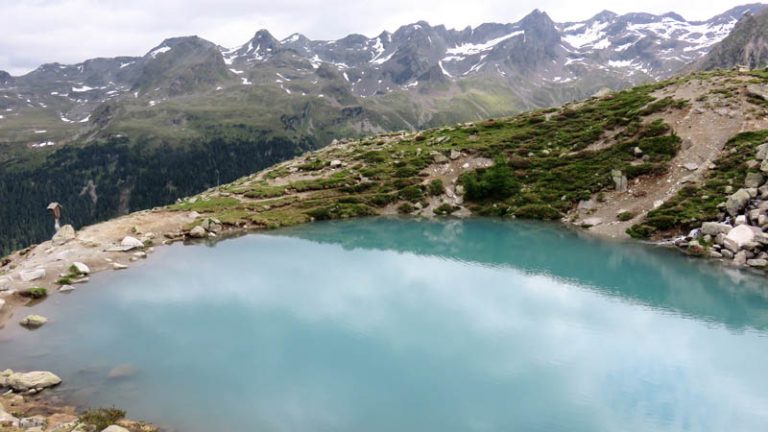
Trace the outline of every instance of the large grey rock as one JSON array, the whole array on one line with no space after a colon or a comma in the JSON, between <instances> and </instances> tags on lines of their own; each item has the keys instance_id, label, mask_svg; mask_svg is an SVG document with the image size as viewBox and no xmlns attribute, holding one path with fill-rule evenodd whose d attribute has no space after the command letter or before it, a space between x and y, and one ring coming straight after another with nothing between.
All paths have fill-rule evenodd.
<instances>
[{"instance_id":1,"label":"large grey rock","mask_svg":"<svg viewBox=\"0 0 768 432\"><path fill-rule=\"evenodd\" d=\"M746 225L739 225L728 232L724 241L724 246L728 249L735 253L747 245L756 241L756 237L758 233L762 233L759 228Z\"/></svg>"},{"instance_id":2,"label":"large grey rock","mask_svg":"<svg viewBox=\"0 0 768 432\"><path fill-rule=\"evenodd\" d=\"M702 225L701 232L704 235L709 235L716 236L721 233L726 234L734 227L724 223L712 222L706 222Z\"/></svg>"},{"instance_id":3,"label":"large grey rock","mask_svg":"<svg viewBox=\"0 0 768 432\"><path fill-rule=\"evenodd\" d=\"M101 432L130 432L129 430L117 425L112 425L102 430Z\"/></svg>"},{"instance_id":4,"label":"large grey rock","mask_svg":"<svg viewBox=\"0 0 768 432\"><path fill-rule=\"evenodd\" d=\"M747 190L743 189L740 189L733 194L729 196L726 202L726 209L728 213L732 216L737 216L741 210L743 210L751 198L751 197Z\"/></svg>"},{"instance_id":5,"label":"large grey rock","mask_svg":"<svg viewBox=\"0 0 768 432\"><path fill-rule=\"evenodd\" d=\"M756 149L757 151L756 155L756 159L761 160L765 160L768 156L768 143L766 143L759 145Z\"/></svg>"},{"instance_id":6,"label":"large grey rock","mask_svg":"<svg viewBox=\"0 0 768 432\"><path fill-rule=\"evenodd\" d=\"M128 251L139 248L143 248L144 244L139 240L135 238L130 236L125 236L122 240L120 245L123 251Z\"/></svg>"},{"instance_id":7,"label":"large grey rock","mask_svg":"<svg viewBox=\"0 0 768 432\"><path fill-rule=\"evenodd\" d=\"M90 274L90 268L85 264L81 262L73 262L72 265L79 273L85 275Z\"/></svg>"},{"instance_id":8,"label":"large grey rock","mask_svg":"<svg viewBox=\"0 0 768 432\"><path fill-rule=\"evenodd\" d=\"M207 237L207 231L202 226L198 225L191 229L189 235L193 238L203 238Z\"/></svg>"},{"instance_id":9,"label":"large grey rock","mask_svg":"<svg viewBox=\"0 0 768 432\"><path fill-rule=\"evenodd\" d=\"M735 254L733 262L735 265L742 266L746 265L747 257L746 251L741 251Z\"/></svg>"},{"instance_id":10,"label":"large grey rock","mask_svg":"<svg viewBox=\"0 0 768 432\"><path fill-rule=\"evenodd\" d=\"M764 259L758 259L750 259L746 261L747 266L762 268L768 266L768 260Z\"/></svg>"},{"instance_id":11,"label":"large grey rock","mask_svg":"<svg viewBox=\"0 0 768 432\"><path fill-rule=\"evenodd\" d=\"M39 390L55 386L61 383L61 379L53 373L45 371L31 371L33 372L19 373L12 373L7 379L7 386L12 388L13 390L21 392L33 389L35 390Z\"/></svg>"},{"instance_id":12,"label":"large grey rock","mask_svg":"<svg viewBox=\"0 0 768 432\"><path fill-rule=\"evenodd\" d=\"M760 170L763 172L768 172L768 159L764 159L761 164L760 166Z\"/></svg>"},{"instance_id":13,"label":"large grey rock","mask_svg":"<svg viewBox=\"0 0 768 432\"><path fill-rule=\"evenodd\" d=\"M27 269L20 271L19 276L20 279L25 282L29 282L45 278L46 276L46 270L42 268L36 268L34 269Z\"/></svg>"},{"instance_id":14,"label":"large grey rock","mask_svg":"<svg viewBox=\"0 0 768 432\"><path fill-rule=\"evenodd\" d=\"M11 277L0 277L0 292L8 291L12 289L12 282L10 278Z\"/></svg>"},{"instance_id":15,"label":"large grey rock","mask_svg":"<svg viewBox=\"0 0 768 432\"><path fill-rule=\"evenodd\" d=\"M760 173L753 172L746 175L744 184L746 188L758 188L765 183L765 179L764 174Z\"/></svg>"},{"instance_id":16,"label":"large grey rock","mask_svg":"<svg viewBox=\"0 0 768 432\"><path fill-rule=\"evenodd\" d=\"M40 328L47 323L47 318L39 315L28 315L20 321L20 325L27 328L32 329Z\"/></svg>"},{"instance_id":17,"label":"large grey rock","mask_svg":"<svg viewBox=\"0 0 768 432\"><path fill-rule=\"evenodd\" d=\"M440 164L444 164L449 163L450 160L446 156L441 153L434 153L433 158L434 162Z\"/></svg>"},{"instance_id":18,"label":"large grey rock","mask_svg":"<svg viewBox=\"0 0 768 432\"><path fill-rule=\"evenodd\" d=\"M215 233L219 233L222 229L222 225L220 220L213 218L206 218L201 225L206 231Z\"/></svg>"},{"instance_id":19,"label":"large grey rock","mask_svg":"<svg viewBox=\"0 0 768 432\"><path fill-rule=\"evenodd\" d=\"M76 234L75 230L72 225L64 225L56 232L52 238L52 244L59 246L65 244L70 241L76 238Z\"/></svg>"}]
</instances>

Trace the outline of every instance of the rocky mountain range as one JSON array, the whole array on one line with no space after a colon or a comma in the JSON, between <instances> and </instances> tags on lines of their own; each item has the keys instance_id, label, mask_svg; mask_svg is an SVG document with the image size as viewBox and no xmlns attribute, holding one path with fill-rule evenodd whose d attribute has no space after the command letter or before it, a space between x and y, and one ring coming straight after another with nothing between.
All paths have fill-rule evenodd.
<instances>
[{"instance_id":1,"label":"rocky mountain range","mask_svg":"<svg viewBox=\"0 0 768 432\"><path fill-rule=\"evenodd\" d=\"M763 5L753 4L732 9L706 21L691 22L672 12L661 16L642 13L619 15L605 11L584 22L556 23L538 9L514 24L489 23L456 31L420 22L371 38L354 34L335 41L313 41L297 33L279 41L264 29L243 45L229 50L195 36L167 39L142 57L97 58L73 65L46 64L19 78L0 71L0 142L12 143L60 145L76 137L135 131L105 129L120 109L142 111L138 117L148 117L153 108L176 98L196 98L203 104L220 104L220 99L239 99L233 102L244 107L276 98L302 101L300 110L285 109L288 119L273 119L269 127L309 130L305 104L317 103L340 113L330 121L351 128L339 134L397 129L416 129L449 121L474 119L556 104L590 95L603 87L616 88L667 77L707 54L712 47L726 37L744 14L758 12ZM162 124L183 124L191 116L182 109L174 119L158 116ZM129 114L118 119L130 122Z\"/></svg>"}]
</instances>

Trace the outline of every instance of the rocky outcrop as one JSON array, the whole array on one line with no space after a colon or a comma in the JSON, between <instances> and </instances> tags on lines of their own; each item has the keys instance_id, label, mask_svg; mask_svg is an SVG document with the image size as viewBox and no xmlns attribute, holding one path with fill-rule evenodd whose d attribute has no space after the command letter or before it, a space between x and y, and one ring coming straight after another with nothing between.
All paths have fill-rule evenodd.
<instances>
[{"instance_id":1,"label":"rocky outcrop","mask_svg":"<svg viewBox=\"0 0 768 432\"><path fill-rule=\"evenodd\" d=\"M26 392L31 391L35 392L58 385L63 381L60 378L51 372L43 371L35 371L23 373L7 370L0 373L0 387L8 387L17 392Z\"/></svg>"},{"instance_id":2,"label":"rocky outcrop","mask_svg":"<svg viewBox=\"0 0 768 432\"><path fill-rule=\"evenodd\" d=\"M745 176L744 187L729 196L719 207L724 212L720 221L704 222L699 230L695 230L689 237L678 240L676 244L691 255L712 257L731 261L735 265L768 270L768 235L765 231L768 227L768 186L765 175L761 172L751 171ZM768 143L757 146L755 160L765 163L768 159ZM758 165L753 159L752 164L747 164L749 169L755 170Z\"/></svg>"}]
</instances>

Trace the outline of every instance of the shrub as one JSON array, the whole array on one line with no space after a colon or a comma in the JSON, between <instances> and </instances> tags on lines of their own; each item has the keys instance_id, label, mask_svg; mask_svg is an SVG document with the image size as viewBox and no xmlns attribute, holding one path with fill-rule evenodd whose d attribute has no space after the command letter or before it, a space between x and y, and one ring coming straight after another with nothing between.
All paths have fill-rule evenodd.
<instances>
[{"instance_id":1,"label":"shrub","mask_svg":"<svg viewBox=\"0 0 768 432\"><path fill-rule=\"evenodd\" d=\"M400 214L409 214L413 213L416 209L414 206L407 202L400 205L399 205L397 209Z\"/></svg>"},{"instance_id":2,"label":"shrub","mask_svg":"<svg viewBox=\"0 0 768 432\"><path fill-rule=\"evenodd\" d=\"M23 297L35 299L41 299L47 297L47 289L40 287L34 287L19 291L19 295Z\"/></svg>"},{"instance_id":3,"label":"shrub","mask_svg":"<svg viewBox=\"0 0 768 432\"><path fill-rule=\"evenodd\" d=\"M114 424L125 417L126 413L125 411L113 407L111 408L100 408L85 410L79 417L79 421L90 427L90 430L97 431L101 431Z\"/></svg>"},{"instance_id":4,"label":"shrub","mask_svg":"<svg viewBox=\"0 0 768 432\"><path fill-rule=\"evenodd\" d=\"M648 225L642 224L636 224L625 231L631 237L637 239L647 239L651 237L656 230L654 227Z\"/></svg>"},{"instance_id":5,"label":"shrub","mask_svg":"<svg viewBox=\"0 0 768 432\"><path fill-rule=\"evenodd\" d=\"M399 193L400 198L412 202L416 202L420 200L423 196L423 192L420 186L414 185L403 188Z\"/></svg>"},{"instance_id":6,"label":"shrub","mask_svg":"<svg viewBox=\"0 0 768 432\"><path fill-rule=\"evenodd\" d=\"M473 201L479 201L491 199L503 199L508 197L519 191L519 186L513 172L507 164L503 156L500 155L495 158L494 165L487 169L464 175L462 178L462 182L465 188L465 195L468 200Z\"/></svg>"},{"instance_id":7,"label":"shrub","mask_svg":"<svg viewBox=\"0 0 768 432\"><path fill-rule=\"evenodd\" d=\"M629 211L625 211L618 214L617 217L618 220L623 222L628 221L634 218L635 214Z\"/></svg>"},{"instance_id":8,"label":"shrub","mask_svg":"<svg viewBox=\"0 0 768 432\"><path fill-rule=\"evenodd\" d=\"M72 283L72 281L71 277L67 276L65 276L58 279L57 279L55 283L59 285L68 285Z\"/></svg>"},{"instance_id":9,"label":"shrub","mask_svg":"<svg viewBox=\"0 0 768 432\"><path fill-rule=\"evenodd\" d=\"M542 204L530 204L518 208L514 211L514 215L521 218L528 219L551 220L559 219L561 215L559 211L551 206Z\"/></svg>"},{"instance_id":10,"label":"shrub","mask_svg":"<svg viewBox=\"0 0 768 432\"><path fill-rule=\"evenodd\" d=\"M435 215L446 216L450 215L460 209L460 207L445 203L432 210Z\"/></svg>"},{"instance_id":11,"label":"shrub","mask_svg":"<svg viewBox=\"0 0 768 432\"><path fill-rule=\"evenodd\" d=\"M443 183L441 179L435 179L430 182L428 187L428 191L431 196L438 196L443 194L444 190L444 188Z\"/></svg>"}]
</instances>

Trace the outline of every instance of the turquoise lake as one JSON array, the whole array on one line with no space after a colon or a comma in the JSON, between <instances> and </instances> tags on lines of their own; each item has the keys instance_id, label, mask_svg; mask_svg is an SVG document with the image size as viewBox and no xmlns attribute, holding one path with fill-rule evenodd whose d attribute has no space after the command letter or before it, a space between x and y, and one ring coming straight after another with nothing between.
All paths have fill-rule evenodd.
<instances>
[{"instance_id":1,"label":"turquoise lake","mask_svg":"<svg viewBox=\"0 0 768 432\"><path fill-rule=\"evenodd\" d=\"M45 302L16 312L15 320L28 313L40 313L50 318L48 325L32 333L12 323L0 332L0 368L52 370L65 380L53 393L79 405L124 407L130 416L189 432L231 431L362 432L420 431L626 431L751 431L768 430L768 280L642 244L600 241L553 225L478 219L434 221L367 219L354 221L319 223L230 239L215 244L175 245L158 249L150 259L124 271L98 274L71 295L54 294ZM109 378L110 371L121 365L135 373Z\"/></svg>"}]
</instances>

